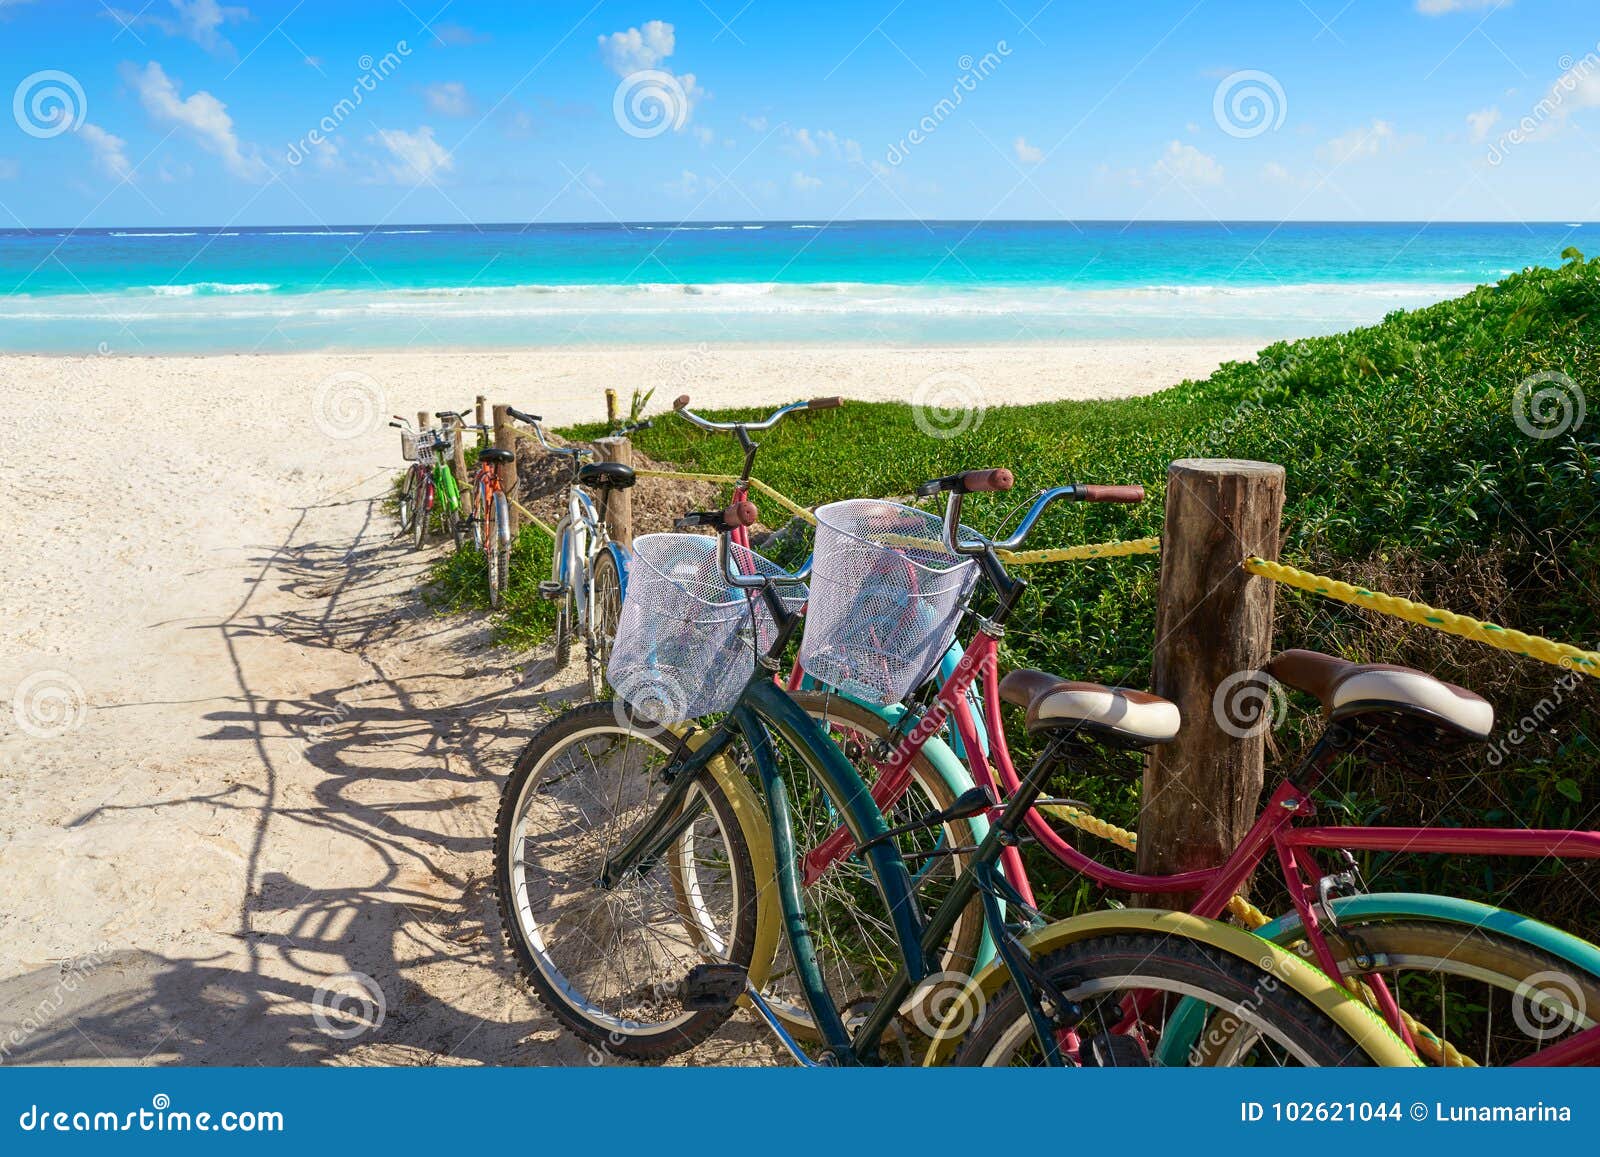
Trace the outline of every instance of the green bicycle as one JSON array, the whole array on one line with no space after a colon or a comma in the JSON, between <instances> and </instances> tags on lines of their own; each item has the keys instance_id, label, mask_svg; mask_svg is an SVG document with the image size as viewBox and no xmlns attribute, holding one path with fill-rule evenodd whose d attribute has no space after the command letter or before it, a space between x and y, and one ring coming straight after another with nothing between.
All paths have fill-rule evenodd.
<instances>
[{"instance_id":1,"label":"green bicycle","mask_svg":"<svg viewBox=\"0 0 1600 1157\"><path fill-rule=\"evenodd\" d=\"M451 467L455 436L449 425L450 419L458 417L452 411L438 415L447 424L439 429L416 430L408 421L396 415L389 425L402 431L402 457L412 463L401 482L397 499L401 534L411 536L413 549L421 549L429 532L433 514L437 509L444 530L459 549L465 537L462 496Z\"/></svg>"}]
</instances>

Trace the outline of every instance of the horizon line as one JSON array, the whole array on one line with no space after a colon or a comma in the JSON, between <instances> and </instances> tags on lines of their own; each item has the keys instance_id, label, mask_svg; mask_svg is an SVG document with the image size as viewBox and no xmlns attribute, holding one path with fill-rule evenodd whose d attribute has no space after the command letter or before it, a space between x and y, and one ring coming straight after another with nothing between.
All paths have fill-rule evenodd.
<instances>
[{"instance_id":1,"label":"horizon line","mask_svg":"<svg viewBox=\"0 0 1600 1157\"><path fill-rule=\"evenodd\" d=\"M285 222L255 225L203 224L28 225L0 228L0 235L44 232L93 233L138 229L153 232L294 229L313 231L341 229L433 229L484 230L579 227L612 229L651 228L714 224L747 225L802 225L823 226L863 224L888 225L1076 225L1080 224L1157 225L1283 226L1300 225L1371 226L1513 225L1579 228L1600 222L1541 219L1438 218L1434 219L1231 218L1126 218L1090 217L1022 218L712 218L587 221L378 222L319 223Z\"/></svg>"}]
</instances>

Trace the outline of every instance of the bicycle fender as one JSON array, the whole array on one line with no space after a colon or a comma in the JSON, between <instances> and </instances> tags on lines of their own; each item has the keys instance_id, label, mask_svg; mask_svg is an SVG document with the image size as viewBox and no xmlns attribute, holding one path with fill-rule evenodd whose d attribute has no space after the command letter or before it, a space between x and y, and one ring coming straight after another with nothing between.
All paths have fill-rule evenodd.
<instances>
[{"instance_id":1,"label":"bicycle fender","mask_svg":"<svg viewBox=\"0 0 1600 1157\"><path fill-rule=\"evenodd\" d=\"M619 579L619 597L625 599L627 591L629 572L632 556L632 552L628 547L616 542L608 542L606 549L612 555Z\"/></svg>"},{"instance_id":2,"label":"bicycle fender","mask_svg":"<svg viewBox=\"0 0 1600 1157\"><path fill-rule=\"evenodd\" d=\"M1600 977L1600 947L1542 922L1502 909L1461 898L1417 893L1361 894L1332 900L1335 916L1389 919L1407 919L1461 924L1494 932L1557 957L1572 968ZM1254 934L1283 947L1293 943L1303 935L1299 914L1292 912L1254 930Z\"/></svg>"},{"instance_id":3,"label":"bicycle fender","mask_svg":"<svg viewBox=\"0 0 1600 1157\"><path fill-rule=\"evenodd\" d=\"M777 906L765 900L776 877L776 861L764 806L754 790L732 761L723 755L712 760L706 768L731 805L749 852L757 890L757 929L748 978L759 990L769 979L781 931L781 921ZM690 750L697 750L711 735L704 729L697 731L686 740ZM680 735L688 726L680 723L669 729ZM741 997L739 1004L748 1007L748 997Z\"/></svg>"},{"instance_id":4,"label":"bicycle fender","mask_svg":"<svg viewBox=\"0 0 1600 1157\"><path fill-rule=\"evenodd\" d=\"M1024 937L1022 943L1034 959L1080 940L1119 933L1151 933L1177 935L1206 944L1262 968L1327 1014L1372 1061L1385 1067L1418 1067L1421 1062L1378 1016L1314 966L1294 954L1237 927L1185 913L1142 909L1119 909L1093 913L1057 922ZM1010 977L1002 965L995 962L969 979L940 1024L923 1064L941 1065L953 1052L960 1039Z\"/></svg>"}]
</instances>

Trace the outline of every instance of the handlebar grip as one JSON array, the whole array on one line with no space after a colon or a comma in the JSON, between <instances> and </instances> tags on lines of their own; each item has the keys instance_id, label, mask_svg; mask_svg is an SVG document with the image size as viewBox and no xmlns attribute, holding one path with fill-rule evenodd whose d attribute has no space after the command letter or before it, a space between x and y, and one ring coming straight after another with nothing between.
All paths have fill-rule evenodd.
<instances>
[{"instance_id":1,"label":"handlebar grip","mask_svg":"<svg viewBox=\"0 0 1600 1157\"><path fill-rule=\"evenodd\" d=\"M675 411L680 411L688 407L690 403L690 399L689 395L685 394L677 397L672 404Z\"/></svg>"},{"instance_id":2,"label":"handlebar grip","mask_svg":"<svg viewBox=\"0 0 1600 1157\"><path fill-rule=\"evenodd\" d=\"M1132 504L1141 503L1145 497L1143 485L1081 485L1076 488L1075 496L1079 501Z\"/></svg>"},{"instance_id":3,"label":"handlebar grip","mask_svg":"<svg viewBox=\"0 0 1600 1157\"><path fill-rule=\"evenodd\" d=\"M966 493L997 492L1009 491L1014 483L1013 473L1006 467L986 470L969 471L957 476L957 483L960 490Z\"/></svg>"},{"instance_id":4,"label":"handlebar grip","mask_svg":"<svg viewBox=\"0 0 1600 1157\"><path fill-rule=\"evenodd\" d=\"M399 428L403 428L399 421L390 421L388 424L390 427Z\"/></svg>"},{"instance_id":5,"label":"handlebar grip","mask_svg":"<svg viewBox=\"0 0 1600 1157\"><path fill-rule=\"evenodd\" d=\"M732 529L754 525L758 520L759 515L757 509L753 503L747 500L732 502L724 511L722 517L722 522L725 527Z\"/></svg>"},{"instance_id":6,"label":"handlebar grip","mask_svg":"<svg viewBox=\"0 0 1600 1157\"><path fill-rule=\"evenodd\" d=\"M635 430L644 430L653 428L653 420L647 419L638 423L632 428Z\"/></svg>"},{"instance_id":7,"label":"handlebar grip","mask_svg":"<svg viewBox=\"0 0 1600 1157\"><path fill-rule=\"evenodd\" d=\"M527 423L534 423L542 421L541 417L537 415L532 415L507 406L506 413L514 419Z\"/></svg>"},{"instance_id":8,"label":"handlebar grip","mask_svg":"<svg viewBox=\"0 0 1600 1157\"><path fill-rule=\"evenodd\" d=\"M831 396L811 399L807 405L809 410L820 410L841 407L844 403L844 399L840 396Z\"/></svg>"}]
</instances>

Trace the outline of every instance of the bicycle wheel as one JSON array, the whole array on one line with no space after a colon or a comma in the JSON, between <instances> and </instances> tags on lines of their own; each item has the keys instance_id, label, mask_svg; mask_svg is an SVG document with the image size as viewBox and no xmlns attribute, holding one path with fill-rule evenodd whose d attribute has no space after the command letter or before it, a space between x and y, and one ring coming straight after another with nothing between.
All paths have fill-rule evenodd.
<instances>
[{"instance_id":1,"label":"bicycle wheel","mask_svg":"<svg viewBox=\"0 0 1600 1157\"><path fill-rule=\"evenodd\" d=\"M807 918L825 981L848 1024L866 1012L898 967L899 951L892 923L866 862L851 854L828 867L803 888ZM910 1062L920 1058L924 1040L938 1028L939 1011L962 986L976 964L985 931L980 900L974 896L943 947L934 974L903 1002L897 1022L879 1048L886 1062ZM924 915L934 911L966 864L975 841L970 821L958 820L898 837L897 843L910 868ZM841 697L819 692L794 692L795 701L821 724L871 787L882 768L871 756L878 739L889 734L890 724L869 709ZM820 787L786 743L772 745L789 792L796 845L801 859L841 825L841 809ZM955 794L932 764L921 753L910 763L911 786L884 813L889 827L912 822L953 802ZM764 996L791 1033L804 1040L817 1040L813 1019L801 993L786 940L780 943Z\"/></svg>"},{"instance_id":2,"label":"bicycle wheel","mask_svg":"<svg viewBox=\"0 0 1600 1157\"><path fill-rule=\"evenodd\" d=\"M597 883L601 863L653 814L665 789L660 772L686 750L672 733L651 734L620 724L610 704L586 704L564 713L540 730L522 751L502 796L495 837L496 890L505 937L534 995L563 1026L601 1052L636 1060L662 1060L711 1036L732 1013L732 1007L689 1011L681 1004L681 985L690 968L700 963L730 963L749 970L758 921L754 869L732 805L709 775L692 787L683 807L699 813L651 870L605 891Z\"/></svg>"},{"instance_id":3,"label":"bicycle wheel","mask_svg":"<svg viewBox=\"0 0 1600 1157\"><path fill-rule=\"evenodd\" d=\"M507 584L510 546L510 528L509 509L504 493L496 492L493 497L492 506L487 518L485 559L487 568L490 607L494 609L499 607Z\"/></svg>"},{"instance_id":4,"label":"bicycle wheel","mask_svg":"<svg viewBox=\"0 0 1600 1157\"><path fill-rule=\"evenodd\" d=\"M409 536L412 532L417 506L418 475L414 469L409 469L399 489L397 497L397 513L401 536Z\"/></svg>"},{"instance_id":5,"label":"bicycle wheel","mask_svg":"<svg viewBox=\"0 0 1600 1157\"><path fill-rule=\"evenodd\" d=\"M1057 1035L1064 1061L1076 1067L1150 1067L1163 1057L1165 1065L1242 1066L1367 1066L1373 1062L1332 1018L1258 965L1200 941L1169 934L1131 933L1089 937L1034 961L1039 973L1063 999L1074 1002L1082 1013L1072 1030ZM1009 981L977 1015L953 1062L974 1067L1039 1067L1043 1054L1016 984ZM1163 1036L1171 1024L1190 1048L1163 1048ZM1221 1037L1227 1047L1200 1049ZM1180 1007L1189 1015L1173 1016Z\"/></svg>"},{"instance_id":6,"label":"bicycle wheel","mask_svg":"<svg viewBox=\"0 0 1600 1157\"><path fill-rule=\"evenodd\" d=\"M1382 976L1405 1015L1423 1061L1435 1066L1510 1065L1593 1025L1600 1012L1600 978L1554 955L1503 934L1472 925L1439 921L1342 918L1329 939L1346 977ZM1365 970L1355 964L1356 945L1370 957ZM1309 956L1303 941L1290 948Z\"/></svg>"},{"instance_id":7,"label":"bicycle wheel","mask_svg":"<svg viewBox=\"0 0 1600 1157\"><path fill-rule=\"evenodd\" d=\"M588 652L591 695L597 699L603 695L605 688L605 676L620 615L622 599L621 579L612 550L602 550L595 561L591 582L593 612L590 626L591 642Z\"/></svg>"},{"instance_id":8,"label":"bicycle wheel","mask_svg":"<svg viewBox=\"0 0 1600 1157\"><path fill-rule=\"evenodd\" d=\"M563 589L558 597L555 631L555 663L557 671L564 671L570 662L573 642L575 615L575 594L570 581Z\"/></svg>"},{"instance_id":9,"label":"bicycle wheel","mask_svg":"<svg viewBox=\"0 0 1600 1157\"><path fill-rule=\"evenodd\" d=\"M412 545L414 550L420 550L425 542L435 501L435 493L432 478L422 478L419 483L412 529Z\"/></svg>"}]
</instances>

